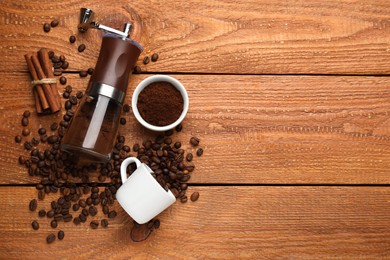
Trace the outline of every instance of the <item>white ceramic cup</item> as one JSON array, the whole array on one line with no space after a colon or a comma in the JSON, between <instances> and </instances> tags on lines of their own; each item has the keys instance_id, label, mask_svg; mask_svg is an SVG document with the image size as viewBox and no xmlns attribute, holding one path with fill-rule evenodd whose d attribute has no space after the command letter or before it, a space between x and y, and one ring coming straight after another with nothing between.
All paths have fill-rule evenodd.
<instances>
[{"instance_id":1,"label":"white ceramic cup","mask_svg":"<svg viewBox=\"0 0 390 260\"><path fill-rule=\"evenodd\" d=\"M116 194L116 198L122 207L137 223L142 224L146 223L162 212L176 201L176 198L170 190L166 191L156 180L151 174L153 172L146 164L142 163L135 157L129 157L124 160L121 165L121 173L122 185L118 190ZM131 175L128 179L126 171L127 166L131 163L136 163L137 168Z\"/></svg>"},{"instance_id":2,"label":"white ceramic cup","mask_svg":"<svg viewBox=\"0 0 390 260\"><path fill-rule=\"evenodd\" d=\"M155 131L164 131L172 129L182 122L186 115L188 111L189 104L189 100L187 92L183 85L176 79L172 77L165 75L155 75L147 78L140 82L134 91L132 98L132 108L134 115L140 124L149 129ZM167 82L171 84L181 93L183 100L183 110L180 116L176 121L169 125L163 126L156 126L149 123L144 120L140 114L138 110L137 103L139 94L144 88L152 83L157 82L163 82Z\"/></svg>"}]
</instances>

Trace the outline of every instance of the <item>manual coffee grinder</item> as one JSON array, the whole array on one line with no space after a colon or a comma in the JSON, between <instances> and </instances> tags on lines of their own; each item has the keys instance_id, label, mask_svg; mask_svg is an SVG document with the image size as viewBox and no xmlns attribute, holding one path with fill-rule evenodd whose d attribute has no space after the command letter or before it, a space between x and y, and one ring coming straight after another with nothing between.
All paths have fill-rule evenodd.
<instances>
[{"instance_id":1,"label":"manual coffee grinder","mask_svg":"<svg viewBox=\"0 0 390 260\"><path fill-rule=\"evenodd\" d=\"M93 73L89 81L85 94L66 131L61 143L61 149L71 154L78 162L99 162L103 163L109 161L116 138L118 129L121 111L130 75L140 54L143 50L142 46L130 38L130 34L132 26L130 22L124 24L124 30L120 31L98 23L92 20L94 12L87 8L82 8L80 12L80 23L78 27L80 32L85 32L91 28L99 29L103 31L103 38L99 56Z\"/></svg>"}]
</instances>

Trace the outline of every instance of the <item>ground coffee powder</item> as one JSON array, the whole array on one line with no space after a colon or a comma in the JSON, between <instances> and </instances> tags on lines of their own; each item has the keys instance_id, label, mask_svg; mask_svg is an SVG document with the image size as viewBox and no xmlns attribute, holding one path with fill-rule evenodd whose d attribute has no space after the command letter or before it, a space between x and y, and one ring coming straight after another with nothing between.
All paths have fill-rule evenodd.
<instances>
[{"instance_id":1,"label":"ground coffee powder","mask_svg":"<svg viewBox=\"0 0 390 260\"><path fill-rule=\"evenodd\" d=\"M138 96L137 107L142 118L147 122L153 125L158 126L165 126L174 123L180 116L183 110L183 106L184 102L180 92L171 84L167 82L154 82L143 89Z\"/></svg>"}]
</instances>

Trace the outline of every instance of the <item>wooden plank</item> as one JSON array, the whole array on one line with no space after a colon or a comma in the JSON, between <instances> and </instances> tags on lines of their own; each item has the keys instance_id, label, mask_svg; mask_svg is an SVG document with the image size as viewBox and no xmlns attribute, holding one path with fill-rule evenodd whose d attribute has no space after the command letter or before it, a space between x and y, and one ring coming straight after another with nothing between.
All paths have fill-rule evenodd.
<instances>
[{"instance_id":1,"label":"wooden plank","mask_svg":"<svg viewBox=\"0 0 390 260\"><path fill-rule=\"evenodd\" d=\"M140 59L139 65L144 56L156 52L160 54L160 61L142 67L144 71L161 72L183 72L253 74L390 74L390 44L390 2L386 0L358 1L343 0L327 2L320 0L292 1L283 3L277 0L265 1L252 0L240 1L215 1L207 2L196 0L188 1L184 4L171 0L162 2L154 1L147 4L143 1L119 0L105 6L101 0L85 3L96 12L96 19L101 23L118 28L129 19L135 23L135 36L146 49ZM51 1L43 4L24 0L6 0L0 7L0 41L1 71L26 71L22 57L26 52L35 51L42 47L47 47L67 56L71 64L69 70L84 70L95 65L100 45L99 33L90 31L82 36L76 33L80 6L61 1ZM59 19L60 25L49 33L44 33L42 27L45 22L49 22L54 18ZM86 43L88 49L80 55L76 50L79 43ZM73 34L77 35L78 41L72 46L67 39Z\"/></svg>"},{"instance_id":2,"label":"wooden plank","mask_svg":"<svg viewBox=\"0 0 390 260\"><path fill-rule=\"evenodd\" d=\"M199 191L201 195L197 202L177 203L159 216L161 227L144 242L136 243L131 241L130 236L132 221L115 201L115 207L119 215L111 221L107 230L100 227L96 230L89 229L89 222L76 226L71 222L66 223L60 222L57 229L50 228L48 219L39 219L36 214L28 210L28 201L36 196L36 189L27 187L0 187L0 207L2 214L0 221L0 258L15 259L60 258L66 257L89 258L108 258L112 259L133 257L142 258L208 258L231 259L243 258L252 259L261 257L280 258L287 256L294 258L389 258L390 229L388 224L390 220L390 191L388 187L253 187L190 187L189 193ZM56 240L53 244L47 245L44 238L51 232L56 232L60 229L66 233L63 241ZM50 200L47 196L44 202L38 202L38 209L49 207ZM38 219L40 227L37 232L30 227L33 219ZM102 216L100 206L97 215L94 219L100 220ZM52 194L51 199L57 198Z\"/></svg>"},{"instance_id":3,"label":"wooden plank","mask_svg":"<svg viewBox=\"0 0 390 260\"><path fill-rule=\"evenodd\" d=\"M191 179L192 182L205 183L353 183L389 184L390 180L390 79L386 77L308 77L286 76L215 76L175 75L188 90L190 101L190 108L184 123L184 130L174 135L172 139L182 141L185 147L189 147L188 141L191 136L198 136L205 151L203 157L195 158L196 169ZM1 74L2 98L0 102L0 117L3 122L0 126L0 183L31 183L37 181L29 177L25 169L17 164L17 158L23 151L22 145L15 144L14 136L22 131L20 123L22 112L27 109L34 110L33 100L28 84L28 73ZM120 127L120 133L126 136L127 143L131 146L154 135L144 130L135 120L131 112L126 117L128 124ZM48 128L52 122L61 121L61 114L37 117L33 114L30 123L30 129L35 137L39 127L43 126ZM74 92L85 89L88 80L74 75L68 75L68 83L73 85ZM130 103L132 92L136 86L145 76L136 75L131 79L125 103Z\"/></svg>"}]
</instances>

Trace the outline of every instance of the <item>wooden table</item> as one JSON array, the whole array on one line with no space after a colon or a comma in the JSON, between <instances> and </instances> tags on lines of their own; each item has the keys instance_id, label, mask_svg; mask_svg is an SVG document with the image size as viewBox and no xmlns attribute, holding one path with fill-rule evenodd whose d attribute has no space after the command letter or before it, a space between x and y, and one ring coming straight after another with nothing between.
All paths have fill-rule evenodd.
<instances>
[{"instance_id":1,"label":"wooden table","mask_svg":"<svg viewBox=\"0 0 390 260\"><path fill-rule=\"evenodd\" d=\"M4 0L0 7L0 72L1 78L0 125L0 255L0 259L75 258L184 258L256 259L264 258L390 258L390 2L385 0L329 1L316 0L292 1L197 1L133 1L119 0L106 5L104 1L46 1ZM22 131L20 123L23 110L35 111L24 54L44 47L65 55L70 64L66 77L75 90L85 90L89 78L80 78L76 72L94 66L99 52L101 38L95 30L82 35L76 33L80 7L89 7L96 12L96 21L118 28L126 21L134 21L135 36L145 49L138 62L144 73L132 76L125 102L129 104L135 85L152 74L169 74L180 80L189 91L190 107L182 132L172 138L186 142L192 136L198 136L205 151L203 156L195 159L196 169L192 176L188 193L201 192L197 202L177 203L159 216L162 225L145 242L132 242L129 235L133 222L115 201L118 215L106 229L92 230L87 223L76 227L72 222L59 224L65 232L65 240L46 245L45 237L52 230L47 219L39 219L42 228L35 232L30 226L37 213L28 211L29 201L37 196L35 185L40 179L30 177L25 168L18 164L18 155L27 153L21 144L16 144L13 137ZM127 114L127 125L119 129L130 145L151 136L135 120L132 114ZM60 120L61 114L38 116L33 112L29 127L34 136L38 128ZM42 24L58 18L61 24L47 33L43 33ZM144 66L142 62L143 57L157 52L160 56L159 60ZM48 209L50 201L57 198L59 194L49 194L38 206ZM86 51L78 54L76 46L81 43L88 45ZM77 37L77 44L69 44L68 37L74 33Z\"/></svg>"}]
</instances>

